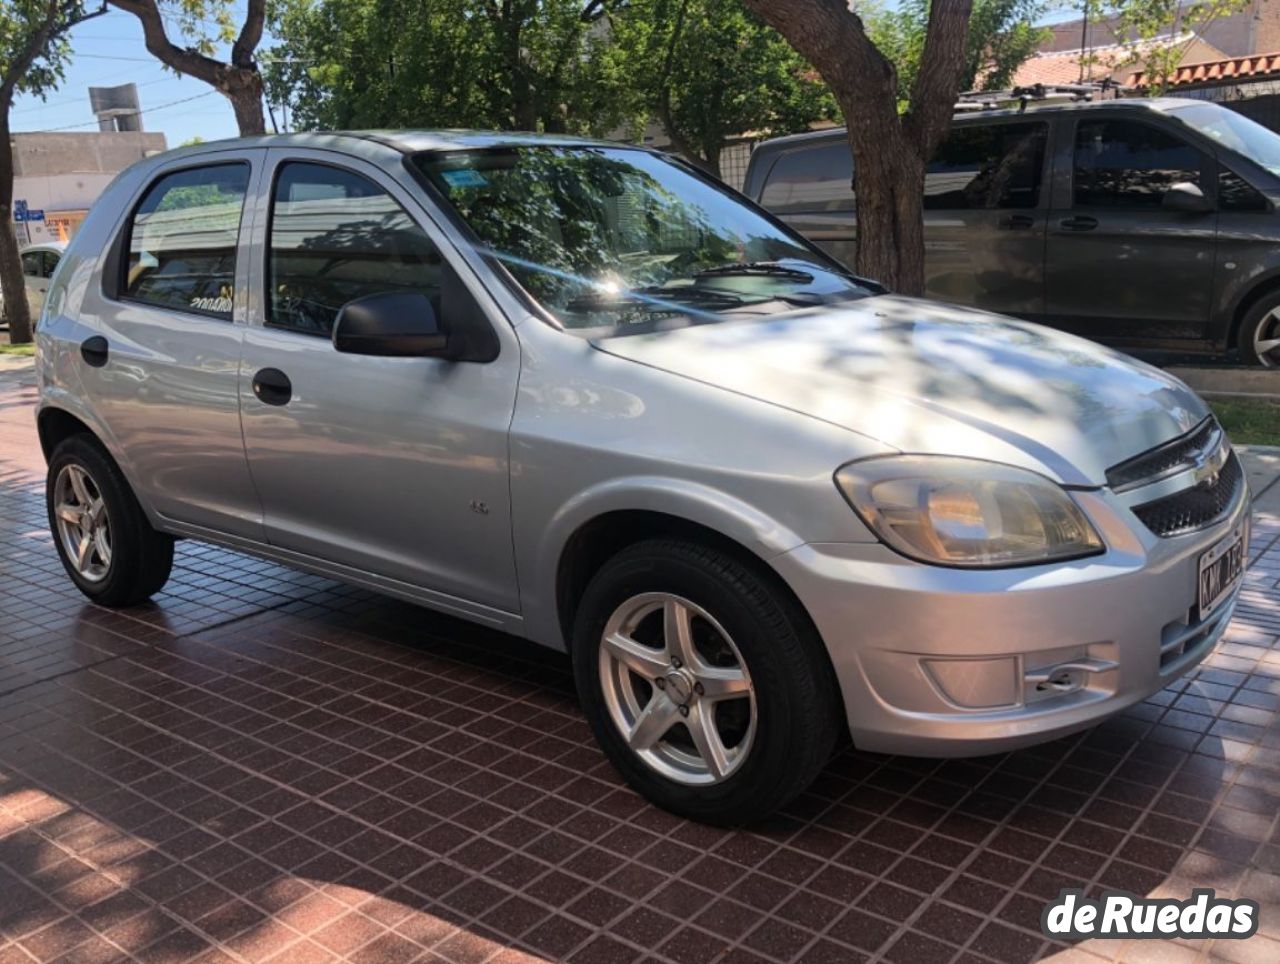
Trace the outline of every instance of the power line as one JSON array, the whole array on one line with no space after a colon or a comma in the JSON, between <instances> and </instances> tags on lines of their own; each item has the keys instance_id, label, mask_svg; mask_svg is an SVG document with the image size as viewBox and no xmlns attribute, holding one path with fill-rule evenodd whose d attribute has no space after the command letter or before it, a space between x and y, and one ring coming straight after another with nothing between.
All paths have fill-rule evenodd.
<instances>
[{"instance_id":1,"label":"power line","mask_svg":"<svg viewBox=\"0 0 1280 964\"><path fill-rule=\"evenodd\" d=\"M143 109L140 113L147 114L154 113L175 106L219 93L217 90L210 90L202 93L173 101L153 107ZM97 119L88 122L38 130L28 133L44 133L70 130L98 125Z\"/></svg>"},{"instance_id":2,"label":"power line","mask_svg":"<svg viewBox=\"0 0 1280 964\"><path fill-rule=\"evenodd\" d=\"M59 100L43 102L37 106L27 107L11 111L11 115L30 113L73 104L82 104L87 102L85 95L72 98L64 98ZM135 69L130 68L125 71L112 73L89 82L86 86L95 86L106 80L129 74L136 73ZM172 82L179 78L167 74L165 76L135 84L135 86L140 88L164 82Z\"/></svg>"},{"instance_id":3,"label":"power line","mask_svg":"<svg viewBox=\"0 0 1280 964\"><path fill-rule=\"evenodd\" d=\"M126 57L115 55L107 55L76 52L72 54L72 58L82 58L119 61L140 62L150 62L155 59L151 57Z\"/></svg>"}]
</instances>

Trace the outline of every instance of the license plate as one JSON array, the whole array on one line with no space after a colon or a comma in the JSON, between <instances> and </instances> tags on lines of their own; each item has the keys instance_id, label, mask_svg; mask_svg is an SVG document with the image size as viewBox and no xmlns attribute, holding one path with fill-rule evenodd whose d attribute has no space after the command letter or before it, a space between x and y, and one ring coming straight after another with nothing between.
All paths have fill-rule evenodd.
<instances>
[{"instance_id":1,"label":"license plate","mask_svg":"<svg viewBox=\"0 0 1280 964\"><path fill-rule=\"evenodd\" d=\"M1247 555L1247 526L1242 523L1236 530L1201 555L1199 562L1198 593L1198 608L1200 620L1204 620L1214 613L1230 596L1243 577Z\"/></svg>"}]
</instances>

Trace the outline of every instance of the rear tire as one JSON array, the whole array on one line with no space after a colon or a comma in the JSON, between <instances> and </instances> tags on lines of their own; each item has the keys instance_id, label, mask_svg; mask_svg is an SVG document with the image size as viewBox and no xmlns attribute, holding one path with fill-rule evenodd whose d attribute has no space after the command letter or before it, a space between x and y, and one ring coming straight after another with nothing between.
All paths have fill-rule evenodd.
<instances>
[{"instance_id":1,"label":"rear tire","mask_svg":"<svg viewBox=\"0 0 1280 964\"><path fill-rule=\"evenodd\" d=\"M77 587L89 600L107 607L127 607L143 602L159 591L168 580L172 567L174 539L152 528L121 471L101 445L89 435L79 434L65 439L55 449L50 459L46 488L46 499L50 529L62 564Z\"/></svg>"},{"instance_id":2,"label":"rear tire","mask_svg":"<svg viewBox=\"0 0 1280 964\"><path fill-rule=\"evenodd\" d=\"M1280 293L1273 293L1264 296L1249 309L1242 322L1238 338L1238 347L1242 361L1246 364L1272 368L1280 367Z\"/></svg>"},{"instance_id":3,"label":"rear tire","mask_svg":"<svg viewBox=\"0 0 1280 964\"><path fill-rule=\"evenodd\" d=\"M680 538L648 540L623 550L603 565L583 594L576 616L572 645L575 678L584 709L599 745L629 784L655 804L680 815L713 824L734 825L756 821L786 804L806 789L831 756L843 724L835 679L824 647L803 611L771 578L726 552Z\"/></svg>"}]
</instances>

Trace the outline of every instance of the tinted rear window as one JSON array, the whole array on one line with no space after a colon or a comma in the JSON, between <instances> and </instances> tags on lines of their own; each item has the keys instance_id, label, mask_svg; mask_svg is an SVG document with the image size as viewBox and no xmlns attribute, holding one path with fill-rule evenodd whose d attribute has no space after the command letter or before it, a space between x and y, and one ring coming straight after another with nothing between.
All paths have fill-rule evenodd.
<instances>
[{"instance_id":1,"label":"tinted rear window","mask_svg":"<svg viewBox=\"0 0 1280 964\"><path fill-rule=\"evenodd\" d=\"M1037 205L1043 175L1047 125L1043 121L959 127L952 130L929 165L926 179L924 207L933 210L993 209L1030 209Z\"/></svg>"},{"instance_id":2,"label":"tinted rear window","mask_svg":"<svg viewBox=\"0 0 1280 964\"><path fill-rule=\"evenodd\" d=\"M759 202L769 210L782 213L795 212L852 211L855 206L852 186L853 164L850 149L843 139L787 150L779 156L769 173Z\"/></svg>"}]
</instances>

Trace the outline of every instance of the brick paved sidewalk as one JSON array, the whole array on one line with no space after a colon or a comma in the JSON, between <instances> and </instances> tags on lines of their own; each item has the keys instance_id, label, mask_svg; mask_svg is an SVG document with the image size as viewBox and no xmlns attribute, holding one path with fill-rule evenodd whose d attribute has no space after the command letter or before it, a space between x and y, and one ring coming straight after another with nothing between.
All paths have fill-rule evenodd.
<instances>
[{"instance_id":1,"label":"brick paved sidewalk","mask_svg":"<svg viewBox=\"0 0 1280 964\"><path fill-rule=\"evenodd\" d=\"M1280 513L1257 513L1248 589L1226 640L1198 673L1096 730L1028 751L971 761L908 760L845 751L796 805L766 825L735 833L689 824L650 807L621 785L595 748L574 701L566 659L512 639L308 575L185 542L173 579L155 604L124 615L87 606L59 568L43 518L28 376L0 375L0 961L326 960L787 962L1092 960L1280 960L1280 602ZM1073 949L1044 941L1037 926L1042 908L1064 885L1184 897L1197 885L1261 901L1261 933L1245 942L1089 942Z\"/></svg>"}]
</instances>

